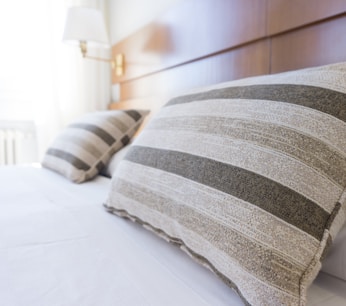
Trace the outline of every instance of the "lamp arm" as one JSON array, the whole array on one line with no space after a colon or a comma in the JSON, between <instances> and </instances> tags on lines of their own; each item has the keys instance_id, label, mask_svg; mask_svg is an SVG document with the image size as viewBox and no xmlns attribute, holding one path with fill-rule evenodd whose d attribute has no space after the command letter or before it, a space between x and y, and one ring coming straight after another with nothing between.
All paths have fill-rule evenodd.
<instances>
[{"instance_id":1,"label":"lamp arm","mask_svg":"<svg viewBox=\"0 0 346 306\"><path fill-rule=\"evenodd\" d=\"M86 58L99 61L107 62L111 63L112 68L114 69L116 65L116 63L114 59L109 59L97 57L86 55L83 57Z\"/></svg>"},{"instance_id":2,"label":"lamp arm","mask_svg":"<svg viewBox=\"0 0 346 306\"><path fill-rule=\"evenodd\" d=\"M92 56L87 55L87 42L85 41L80 41L80 49L84 59L85 58L86 58L94 60L106 62L110 63L113 70L115 70L115 74L118 76L122 76L124 73L124 65L125 63L123 54L117 54L115 58L113 59L102 58L98 57Z\"/></svg>"},{"instance_id":3,"label":"lamp arm","mask_svg":"<svg viewBox=\"0 0 346 306\"><path fill-rule=\"evenodd\" d=\"M107 62L111 62L111 63L115 60L102 58L98 57L95 57L87 55L87 42L85 41L80 41L79 45L80 47L81 52L83 56L83 58L86 58L101 61ZM112 65L113 67L113 64Z\"/></svg>"}]
</instances>

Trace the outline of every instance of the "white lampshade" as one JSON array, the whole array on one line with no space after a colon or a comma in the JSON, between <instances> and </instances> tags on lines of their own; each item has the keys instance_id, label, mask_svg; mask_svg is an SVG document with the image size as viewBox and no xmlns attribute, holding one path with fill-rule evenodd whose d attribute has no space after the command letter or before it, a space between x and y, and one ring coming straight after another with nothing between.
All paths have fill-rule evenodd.
<instances>
[{"instance_id":1,"label":"white lampshade","mask_svg":"<svg viewBox=\"0 0 346 306\"><path fill-rule=\"evenodd\" d=\"M95 47L110 47L107 33L102 13L98 10L93 8L81 7L71 7L68 11L66 21L65 28L63 36L63 41L67 43L78 44L82 41L82 42L86 42L88 46Z\"/></svg>"}]
</instances>

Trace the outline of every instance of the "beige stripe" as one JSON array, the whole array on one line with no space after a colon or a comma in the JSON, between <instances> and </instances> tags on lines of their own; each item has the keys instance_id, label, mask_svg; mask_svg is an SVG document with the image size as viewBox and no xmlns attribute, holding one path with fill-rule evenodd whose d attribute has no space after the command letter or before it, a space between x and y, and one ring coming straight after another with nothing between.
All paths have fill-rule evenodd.
<instances>
[{"instance_id":1,"label":"beige stripe","mask_svg":"<svg viewBox=\"0 0 346 306\"><path fill-rule=\"evenodd\" d=\"M101 125L100 126L101 128L106 131L117 140L122 137L123 133L124 134L119 127L114 125L110 122L105 122ZM128 127L127 128L128 130Z\"/></svg>"},{"instance_id":2,"label":"beige stripe","mask_svg":"<svg viewBox=\"0 0 346 306\"><path fill-rule=\"evenodd\" d=\"M298 192L318 204L330 213L334 207L335 203L340 196L342 189L312 168L288 156L282 155L243 141L235 141L224 137L184 131L177 131L172 126L172 131L148 130L144 130L141 136L136 140L135 144L151 147L179 151L217 160L237 166L262 175L280 183Z\"/></svg>"},{"instance_id":3,"label":"beige stripe","mask_svg":"<svg viewBox=\"0 0 346 306\"><path fill-rule=\"evenodd\" d=\"M170 106L162 109L156 118L170 118L196 116L219 117L235 118L262 121L291 128L293 130L298 130L317 139L322 140L339 151L339 153L345 154L346 148L346 134L339 131L345 131L346 127L346 123L322 112L294 104L278 102L258 100L249 100L235 99L223 100L208 100Z\"/></svg>"},{"instance_id":4,"label":"beige stripe","mask_svg":"<svg viewBox=\"0 0 346 306\"><path fill-rule=\"evenodd\" d=\"M94 118L99 120L90 120L90 122L86 122L86 124L89 124L94 125L105 131L109 134L114 138L116 139L120 138L123 134L123 133L119 128L119 127L113 124L112 125L111 119L113 118L108 118L107 120L104 118ZM117 119L119 118L115 118L113 119Z\"/></svg>"},{"instance_id":5,"label":"beige stripe","mask_svg":"<svg viewBox=\"0 0 346 306\"><path fill-rule=\"evenodd\" d=\"M124 112L119 116L115 118L110 117L108 120L113 126L113 130L119 129L119 132L114 132L116 133L112 135L118 140L125 134L127 134L130 138L138 128L138 127L141 123L143 120L143 114L141 119L140 120L136 122L133 118L126 113ZM138 112L141 114L144 112Z\"/></svg>"},{"instance_id":6,"label":"beige stripe","mask_svg":"<svg viewBox=\"0 0 346 306\"><path fill-rule=\"evenodd\" d=\"M120 112L116 111L118 112L112 114L110 113L101 112L98 114L92 113L96 115L85 116L87 117L82 117L80 121L76 121L75 123L92 124L97 126L111 134L114 138L118 139L127 131L129 127L133 125L135 122L132 117L131 117L124 112Z\"/></svg>"},{"instance_id":7,"label":"beige stripe","mask_svg":"<svg viewBox=\"0 0 346 306\"><path fill-rule=\"evenodd\" d=\"M101 151L103 151L103 152L109 148L109 145L102 140L102 139L98 137L93 133L86 130L80 129L74 129L70 128L64 132L59 136L55 139L61 141L59 140L64 141L66 134L67 136L82 139L86 139Z\"/></svg>"},{"instance_id":8,"label":"beige stripe","mask_svg":"<svg viewBox=\"0 0 346 306\"><path fill-rule=\"evenodd\" d=\"M346 183L346 158L344 154L341 154L325 143L312 137L309 137L294 130L280 126L260 121L241 119L233 119L220 117L216 118L210 117L182 117L180 118L160 119L155 121L151 124L151 128L159 130L171 130L173 126L175 130L194 131L207 134L211 134L245 141L278 153L279 154L287 155L304 163L324 174L329 179L343 187Z\"/></svg>"},{"instance_id":9,"label":"beige stripe","mask_svg":"<svg viewBox=\"0 0 346 306\"><path fill-rule=\"evenodd\" d=\"M124 112L123 112L121 116L117 117L117 119L119 119L123 124L127 126L127 128L128 130L128 127L133 126L135 122L133 118Z\"/></svg>"},{"instance_id":10,"label":"beige stripe","mask_svg":"<svg viewBox=\"0 0 346 306\"><path fill-rule=\"evenodd\" d=\"M127 129L128 129L128 125L123 123L119 118L108 118L108 120L112 125L117 127L122 133L126 133Z\"/></svg>"},{"instance_id":11,"label":"beige stripe","mask_svg":"<svg viewBox=\"0 0 346 306\"><path fill-rule=\"evenodd\" d=\"M65 134L63 138L63 141L66 142L70 142L75 144L79 146L80 147L82 147L91 154L97 158L101 156L103 152L104 151L101 151L99 147L94 145L93 143L89 141L89 139L85 137L81 138L82 137L76 137L76 135L69 134Z\"/></svg>"},{"instance_id":12,"label":"beige stripe","mask_svg":"<svg viewBox=\"0 0 346 306\"><path fill-rule=\"evenodd\" d=\"M298 293L293 295L258 279L255 275L241 268L237 259L231 257L224 252L215 248L209 241L189 230L183 227L176 229L175 224L172 219L153 210L148 213L147 208L141 204L126 197L120 193L115 193L111 202L114 202L115 206L121 207L135 214L139 219L144 220L151 224L156 224L158 228L166 228L167 234L173 237L183 236L185 240L185 244L194 250L198 250L199 255L204 257L210 259L215 268L236 284L239 289L247 298L248 302L258 304L264 304L277 305L284 304L289 305L293 300L297 300ZM162 233L158 233L163 239ZM206 263L200 261L201 265ZM125 216L122 212L120 215Z\"/></svg>"},{"instance_id":13,"label":"beige stripe","mask_svg":"<svg viewBox=\"0 0 346 306\"><path fill-rule=\"evenodd\" d=\"M83 148L74 143L69 142L68 140L64 142L64 139L57 139L51 147L53 149L59 149L69 153L75 156L82 161L92 167L98 159Z\"/></svg>"},{"instance_id":14,"label":"beige stripe","mask_svg":"<svg viewBox=\"0 0 346 306\"><path fill-rule=\"evenodd\" d=\"M293 301L297 302L299 298L297 292L293 294L264 281L256 277L255 273L250 273L242 268L239 263L236 257L234 259L221 250L215 250L215 247L208 241L193 232L183 228L181 230L186 238L186 244L191 246L192 249L199 250L199 254L204 257L213 259L213 263L216 269L226 275L230 280L236 284L240 291L244 293L248 302L252 305L291 305Z\"/></svg>"},{"instance_id":15,"label":"beige stripe","mask_svg":"<svg viewBox=\"0 0 346 306\"><path fill-rule=\"evenodd\" d=\"M62 174L68 178L73 181L79 181L84 179L85 177L85 171L81 170L79 170L76 168L71 164L64 160L51 155L46 154L44 157L42 164L48 168L52 169L57 172Z\"/></svg>"},{"instance_id":16,"label":"beige stripe","mask_svg":"<svg viewBox=\"0 0 346 306\"><path fill-rule=\"evenodd\" d=\"M241 266L261 279L275 286L281 287L288 291L298 293L299 291L299 280L302 274L302 267L298 267L292 262L285 259L282 255L263 245L249 239L237 231L232 230L216 220L212 219L205 215L201 215L199 212L184 205L155 191L154 194L151 190L131 182L118 179L113 186L123 195L128 196L132 199L133 210L129 211L130 207L126 207L129 213L138 216L138 209L142 210L142 220L148 221L152 216L153 211L157 210L160 214L148 222L155 228L159 227L167 234L171 225L173 237L181 239L186 243L191 231L200 236L198 245L194 250L198 253L206 247L200 241L206 239L212 244L215 252L223 251L227 253L230 258L236 258ZM163 219L168 216L172 218L168 223L162 224ZM181 230L186 231L187 235L181 234ZM212 256L207 257L212 260Z\"/></svg>"},{"instance_id":17,"label":"beige stripe","mask_svg":"<svg viewBox=\"0 0 346 306\"><path fill-rule=\"evenodd\" d=\"M173 198L177 201L202 213L209 217L219 221L231 228L242 233L251 239L258 241L277 250L282 250L282 256L300 266L307 264L318 245L318 241L304 232L259 208L244 201L208 187L167 172L133 163L124 160L119 166L117 170L117 177L127 180L131 180L134 184L142 185L144 181L147 187L166 196L168 198ZM275 228L275 236L267 235ZM300 245L297 251L294 247L295 244ZM288 239L295 236L294 240ZM224 204L226 203L232 203L232 205ZM251 220L251 225L247 222Z\"/></svg>"}]
</instances>

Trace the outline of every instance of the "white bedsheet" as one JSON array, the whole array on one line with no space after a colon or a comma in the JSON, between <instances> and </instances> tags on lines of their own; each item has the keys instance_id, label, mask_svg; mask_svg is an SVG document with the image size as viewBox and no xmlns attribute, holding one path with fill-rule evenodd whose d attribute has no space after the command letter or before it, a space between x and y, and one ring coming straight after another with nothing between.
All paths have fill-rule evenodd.
<instances>
[{"instance_id":1,"label":"white bedsheet","mask_svg":"<svg viewBox=\"0 0 346 306\"><path fill-rule=\"evenodd\" d=\"M102 205L110 185L110 180L100 176L93 181L78 185L71 183L64 178L46 169L30 167L0 167L0 305L9 306L29 306L34 305L55 306L99 306L122 305L127 306L210 305L214 306L231 305L243 305L239 297L211 272L196 263L180 250L136 224L107 213ZM309 291L308 305L322 306L337 306L346 305L346 283L321 273Z\"/></svg>"}]
</instances>

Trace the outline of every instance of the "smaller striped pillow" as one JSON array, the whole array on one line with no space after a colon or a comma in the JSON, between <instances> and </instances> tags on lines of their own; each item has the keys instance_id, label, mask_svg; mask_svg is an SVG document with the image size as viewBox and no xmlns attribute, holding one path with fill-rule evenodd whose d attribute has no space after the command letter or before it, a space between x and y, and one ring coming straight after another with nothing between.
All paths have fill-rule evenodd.
<instances>
[{"instance_id":1,"label":"smaller striped pillow","mask_svg":"<svg viewBox=\"0 0 346 306\"><path fill-rule=\"evenodd\" d=\"M57 137L47 151L43 160L42 165L63 175L74 182L79 183L89 180L97 175L109 160L112 155L126 145L138 129L144 118L149 112L145 110L118 110L116 111L107 111L95 112L85 115L65 128Z\"/></svg>"}]
</instances>

